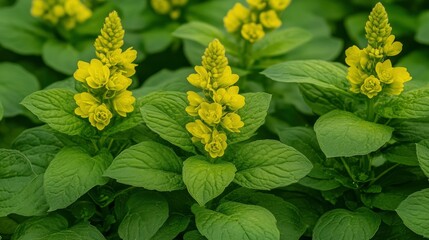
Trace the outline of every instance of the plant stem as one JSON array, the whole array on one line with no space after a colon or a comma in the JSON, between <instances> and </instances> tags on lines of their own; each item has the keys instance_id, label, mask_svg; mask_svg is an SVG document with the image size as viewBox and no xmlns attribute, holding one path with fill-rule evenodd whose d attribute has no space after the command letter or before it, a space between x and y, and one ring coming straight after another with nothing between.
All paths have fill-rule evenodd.
<instances>
[{"instance_id":1,"label":"plant stem","mask_svg":"<svg viewBox=\"0 0 429 240\"><path fill-rule=\"evenodd\" d=\"M119 192L115 194L113 199L114 199L120 195L121 195L127 192L136 188L137 187L130 186L132 187L129 187L120 191Z\"/></svg>"},{"instance_id":2,"label":"plant stem","mask_svg":"<svg viewBox=\"0 0 429 240\"><path fill-rule=\"evenodd\" d=\"M250 68L253 63L252 56L252 48L253 44L248 42L247 40L244 40L243 48L241 54L242 60L242 64L243 68L247 70L250 69Z\"/></svg>"},{"instance_id":3,"label":"plant stem","mask_svg":"<svg viewBox=\"0 0 429 240\"><path fill-rule=\"evenodd\" d=\"M367 99L367 120L373 122L374 122L375 118L375 113L374 109L375 99L373 98L369 99Z\"/></svg>"},{"instance_id":4,"label":"plant stem","mask_svg":"<svg viewBox=\"0 0 429 240\"><path fill-rule=\"evenodd\" d=\"M398 166L400 165L398 164L396 164L392 166L381 173L375 178L371 181L369 185L371 185L382 177L389 172Z\"/></svg>"},{"instance_id":5,"label":"plant stem","mask_svg":"<svg viewBox=\"0 0 429 240\"><path fill-rule=\"evenodd\" d=\"M354 177L351 171L349 166L348 165L345 161L344 158L340 157L342 158L340 158L349 176L350 176L354 183L355 183L357 182Z\"/></svg>"}]
</instances>

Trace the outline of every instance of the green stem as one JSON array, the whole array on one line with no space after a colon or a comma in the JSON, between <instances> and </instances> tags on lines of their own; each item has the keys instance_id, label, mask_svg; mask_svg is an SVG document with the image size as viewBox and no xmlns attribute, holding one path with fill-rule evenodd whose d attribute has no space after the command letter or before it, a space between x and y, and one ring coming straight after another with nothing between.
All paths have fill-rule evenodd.
<instances>
[{"instance_id":1,"label":"green stem","mask_svg":"<svg viewBox=\"0 0 429 240\"><path fill-rule=\"evenodd\" d=\"M96 152L100 151L99 150L99 148L96 141L92 140L91 141L94 147Z\"/></svg>"},{"instance_id":2,"label":"green stem","mask_svg":"<svg viewBox=\"0 0 429 240\"><path fill-rule=\"evenodd\" d=\"M244 45L241 54L242 60L242 64L243 68L247 70L251 67L253 63L252 54L252 50L253 44L249 42L246 40L244 40Z\"/></svg>"},{"instance_id":3,"label":"green stem","mask_svg":"<svg viewBox=\"0 0 429 240\"><path fill-rule=\"evenodd\" d=\"M372 185L374 183L386 174L401 164L396 164L392 166L384 171L371 181L369 185Z\"/></svg>"},{"instance_id":4,"label":"green stem","mask_svg":"<svg viewBox=\"0 0 429 240\"><path fill-rule=\"evenodd\" d=\"M354 183L357 182L354 177L349 166L348 165L345 161L344 158L340 158L349 176L350 176Z\"/></svg>"},{"instance_id":5,"label":"green stem","mask_svg":"<svg viewBox=\"0 0 429 240\"><path fill-rule=\"evenodd\" d=\"M129 187L127 188L122 190L115 194L113 199L114 199L119 196L127 192L136 188L137 187Z\"/></svg>"}]
</instances>

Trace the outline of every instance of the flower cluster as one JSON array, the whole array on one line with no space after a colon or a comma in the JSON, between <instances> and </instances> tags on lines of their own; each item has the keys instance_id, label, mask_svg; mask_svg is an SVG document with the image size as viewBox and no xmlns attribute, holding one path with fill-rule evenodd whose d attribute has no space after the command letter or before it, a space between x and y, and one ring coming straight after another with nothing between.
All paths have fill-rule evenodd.
<instances>
[{"instance_id":1,"label":"flower cluster","mask_svg":"<svg viewBox=\"0 0 429 240\"><path fill-rule=\"evenodd\" d=\"M151 3L152 7L156 13L163 15L169 15L171 19L175 20L179 18L181 14L181 8L187 4L188 0L151 0Z\"/></svg>"},{"instance_id":2,"label":"flower cluster","mask_svg":"<svg viewBox=\"0 0 429 240\"><path fill-rule=\"evenodd\" d=\"M199 142L203 144L205 150L209 153L212 158L220 157L224 155L224 151L227 146L227 138L226 131L236 133L240 132L240 128L244 126L240 116L235 112L245 106L245 100L244 96L240 95L238 86L232 86L238 81L239 76L232 73L231 68L228 64L228 60L225 55L225 47L216 39L209 44L206 49L202 58L202 66L195 66L196 73L189 75L187 79L193 86L202 89L202 95L192 91L187 91L187 97L189 104L185 110L189 115L199 118L187 124L186 128L192 135L193 142Z\"/></svg>"},{"instance_id":3,"label":"flower cluster","mask_svg":"<svg viewBox=\"0 0 429 240\"><path fill-rule=\"evenodd\" d=\"M240 3L236 3L223 19L226 30L231 33L240 33L243 38L251 43L253 43L265 36L265 31L269 31L280 27L282 23L279 17L279 13L288 7L291 1L292 0L247 0L249 7L248 9Z\"/></svg>"},{"instance_id":4,"label":"flower cluster","mask_svg":"<svg viewBox=\"0 0 429 240\"><path fill-rule=\"evenodd\" d=\"M31 12L32 16L41 18L49 22L54 25L60 25L69 30L74 28L77 23L83 23L92 16L92 11L84 4L79 0L33 0L32 5Z\"/></svg>"},{"instance_id":5,"label":"flower cluster","mask_svg":"<svg viewBox=\"0 0 429 240\"><path fill-rule=\"evenodd\" d=\"M78 68L74 74L74 78L81 83L88 91L76 94L74 98L78 106L75 110L76 114L84 118L89 118L90 123L99 130L103 130L109 123L114 114L124 117L129 113L133 111L135 99L127 88L131 85L132 81L130 78L135 72L136 64L133 63L137 56L137 52L130 48L124 51L121 48L123 44L124 31L122 27L120 18L114 10L105 20L101 33L96 40L94 45L98 59L92 59L90 62L78 61Z\"/></svg>"},{"instance_id":6,"label":"flower cluster","mask_svg":"<svg viewBox=\"0 0 429 240\"><path fill-rule=\"evenodd\" d=\"M361 93L370 98L377 96L382 90L385 94L398 95L403 91L405 82L412 79L406 68L402 67L392 67L392 63L387 57L398 55L402 50L402 43L395 41L395 36L391 34L392 29L388 21L387 13L381 3L377 3L371 12L365 26L366 36L368 43L367 48L360 49L356 46L349 47L346 51L346 64L349 65L347 78L351 86L350 90L355 93Z\"/></svg>"}]
</instances>

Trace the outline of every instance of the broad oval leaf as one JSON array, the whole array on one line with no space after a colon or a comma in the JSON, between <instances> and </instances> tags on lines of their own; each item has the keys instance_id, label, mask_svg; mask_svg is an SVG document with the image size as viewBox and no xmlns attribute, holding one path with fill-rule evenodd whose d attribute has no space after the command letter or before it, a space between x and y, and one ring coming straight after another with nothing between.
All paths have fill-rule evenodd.
<instances>
[{"instance_id":1,"label":"broad oval leaf","mask_svg":"<svg viewBox=\"0 0 429 240\"><path fill-rule=\"evenodd\" d=\"M234 181L241 186L254 189L267 190L283 186L286 186L296 182L308 174L312 168L311 162L302 154L293 148L275 140L259 140L245 144L244 144L238 149L233 157L233 162L237 169Z\"/></svg>"},{"instance_id":2,"label":"broad oval leaf","mask_svg":"<svg viewBox=\"0 0 429 240\"><path fill-rule=\"evenodd\" d=\"M37 78L30 73L22 67L20 65L6 62L4 63L0 63L0 101L4 108L4 117L11 117L23 113L23 108L19 104L26 96L36 91L40 88Z\"/></svg>"},{"instance_id":3,"label":"broad oval leaf","mask_svg":"<svg viewBox=\"0 0 429 240\"><path fill-rule=\"evenodd\" d=\"M180 38L194 41L204 46L206 46L215 38L219 39L223 39L223 35L222 31L211 25L203 22L199 22L193 21L195 22L190 22L182 25L173 32L173 36Z\"/></svg>"},{"instance_id":4,"label":"broad oval leaf","mask_svg":"<svg viewBox=\"0 0 429 240\"><path fill-rule=\"evenodd\" d=\"M195 148L191 140L191 136L184 126L189 122L193 121L193 118L186 113L185 109L188 104L185 93L170 91L172 92L155 92L143 98L143 101L146 102L144 106L140 108L144 121L150 129L160 135L164 139L188 152L195 152Z\"/></svg>"},{"instance_id":5,"label":"broad oval leaf","mask_svg":"<svg viewBox=\"0 0 429 240\"><path fill-rule=\"evenodd\" d=\"M44 62L50 67L58 71L67 75L72 75L77 68L76 64L79 60L79 52L71 45L66 42L61 42L57 40L49 40L43 45L42 56Z\"/></svg>"},{"instance_id":6,"label":"broad oval leaf","mask_svg":"<svg viewBox=\"0 0 429 240\"><path fill-rule=\"evenodd\" d=\"M171 214L164 224L151 239L152 240L172 239L176 239L177 235L185 230L188 226L190 222L190 216L186 216L177 214Z\"/></svg>"},{"instance_id":7,"label":"broad oval leaf","mask_svg":"<svg viewBox=\"0 0 429 240\"><path fill-rule=\"evenodd\" d=\"M128 211L121 223L120 223L118 231L120 237L125 240L133 240L137 239L142 240L148 240L152 238L168 219L169 211L168 204L165 198L160 194L156 192L144 191L140 191L131 195L126 204Z\"/></svg>"},{"instance_id":8,"label":"broad oval leaf","mask_svg":"<svg viewBox=\"0 0 429 240\"><path fill-rule=\"evenodd\" d=\"M429 88L421 88L414 90L405 92L389 101L382 106L376 109L377 113L381 116L387 118L400 118L405 119L420 118L429 117Z\"/></svg>"},{"instance_id":9,"label":"broad oval leaf","mask_svg":"<svg viewBox=\"0 0 429 240\"><path fill-rule=\"evenodd\" d=\"M218 161L214 163L210 163L204 156L193 156L184 161L183 166L183 180L191 196L202 206L206 204L209 201L220 195L233 180L236 172L236 167L231 163Z\"/></svg>"},{"instance_id":10,"label":"broad oval leaf","mask_svg":"<svg viewBox=\"0 0 429 240\"><path fill-rule=\"evenodd\" d=\"M100 151L96 156L90 156L88 152L79 147L65 147L58 153L51 162L44 175L44 182L45 194L51 211L67 207L92 188L97 185L104 185L108 180L102 176L105 170L110 164L112 160L110 153L105 150Z\"/></svg>"},{"instance_id":11,"label":"broad oval leaf","mask_svg":"<svg viewBox=\"0 0 429 240\"><path fill-rule=\"evenodd\" d=\"M172 191L186 188L182 179L182 160L175 154L173 150L159 143L149 141L145 141L129 148L120 153L113 161L109 168L106 171L104 175L115 179L121 183L138 187L142 187L149 190L166 191Z\"/></svg>"},{"instance_id":12,"label":"broad oval leaf","mask_svg":"<svg viewBox=\"0 0 429 240\"><path fill-rule=\"evenodd\" d=\"M419 165L425 175L429 178L429 140L424 140L416 144L416 149Z\"/></svg>"},{"instance_id":13,"label":"broad oval leaf","mask_svg":"<svg viewBox=\"0 0 429 240\"><path fill-rule=\"evenodd\" d=\"M58 214L53 214L43 217L35 217L28 220L19 225L14 234L12 239L17 240L44 240L67 239L97 240L105 240L104 236L99 232L97 228L93 226L88 223L83 222L78 224L71 227L68 226L68 222L65 218Z\"/></svg>"},{"instance_id":14,"label":"broad oval leaf","mask_svg":"<svg viewBox=\"0 0 429 240\"><path fill-rule=\"evenodd\" d=\"M429 189L425 189L418 192L416 192L410 195L400 204L396 210L399 216L403 221L406 226L414 232L425 237L425 238L429 238L429 207L428 209L429 203Z\"/></svg>"},{"instance_id":15,"label":"broad oval leaf","mask_svg":"<svg viewBox=\"0 0 429 240\"><path fill-rule=\"evenodd\" d=\"M378 230L381 220L377 214L366 208L360 208L355 211L351 211L343 209L335 209L328 212L321 216L313 230L313 240L346 240L353 239L368 240L372 238Z\"/></svg>"},{"instance_id":16,"label":"broad oval leaf","mask_svg":"<svg viewBox=\"0 0 429 240\"><path fill-rule=\"evenodd\" d=\"M29 160L24 154L16 150L4 149L0 149L0 217L9 215L13 213L25 216L32 216L45 214L48 208L43 192L43 175L39 175L35 173Z\"/></svg>"},{"instance_id":17,"label":"broad oval leaf","mask_svg":"<svg viewBox=\"0 0 429 240\"><path fill-rule=\"evenodd\" d=\"M415 37L415 40L420 43L428 45L429 43L429 11L423 11L419 16L419 22Z\"/></svg>"},{"instance_id":18,"label":"broad oval leaf","mask_svg":"<svg viewBox=\"0 0 429 240\"><path fill-rule=\"evenodd\" d=\"M392 135L393 130L391 127L363 120L352 113L338 110L334 110L318 118L314 126L314 129L321 148L327 158L336 157L348 157L358 155L364 155L377 150L390 140Z\"/></svg>"},{"instance_id":19,"label":"broad oval leaf","mask_svg":"<svg viewBox=\"0 0 429 240\"><path fill-rule=\"evenodd\" d=\"M35 92L25 98L21 103L41 120L46 123L52 128L62 133L69 135L79 135L92 136L95 131L93 127L89 124L88 120L77 116L74 112L76 105L73 97L75 93L71 91L63 89L50 89Z\"/></svg>"},{"instance_id":20,"label":"broad oval leaf","mask_svg":"<svg viewBox=\"0 0 429 240\"><path fill-rule=\"evenodd\" d=\"M244 126L241 128L239 133L230 133L228 136L228 141L230 144L244 141L250 138L254 135L258 128L264 124L265 120L270 104L271 99L271 95L263 92L259 92L257 93L244 93L243 95L245 98L245 106L237 111L237 114L240 115L241 119L244 123Z\"/></svg>"},{"instance_id":21,"label":"broad oval leaf","mask_svg":"<svg viewBox=\"0 0 429 240\"><path fill-rule=\"evenodd\" d=\"M194 205L192 207L192 211L195 215L196 223L199 232L210 240L249 240L254 239L275 240L280 239L280 233L276 226L276 219L268 210L262 207L254 205L250 205L234 202L224 202L217 207L216 211L210 210L200 206Z\"/></svg>"}]
</instances>

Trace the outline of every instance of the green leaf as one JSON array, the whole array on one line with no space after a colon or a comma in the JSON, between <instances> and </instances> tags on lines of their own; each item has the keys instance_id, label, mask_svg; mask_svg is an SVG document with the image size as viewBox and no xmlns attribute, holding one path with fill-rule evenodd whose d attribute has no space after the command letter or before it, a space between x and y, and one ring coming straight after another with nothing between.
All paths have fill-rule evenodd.
<instances>
[{"instance_id":1,"label":"green leaf","mask_svg":"<svg viewBox=\"0 0 429 240\"><path fill-rule=\"evenodd\" d=\"M420 16L419 14L419 19L418 26L415 37L415 40L420 43L428 45L429 43L429 11L426 10L426 11L421 12Z\"/></svg>"},{"instance_id":2,"label":"green leaf","mask_svg":"<svg viewBox=\"0 0 429 240\"><path fill-rule=\"evenodd\" d=\"M407 197L398 207L396 210L399 216L403 221L406 226L414 232L426 238L429 238L429 228L426 226L429 226L429 210L427 206L429 206L429 189L425 189L418 192L416 192Z\"/></svg>"},{"instance_id":3,"label":"green leaf","mask_svg":"<svg viewBox=\"0 0 429 240\"><path fill-rule=\"evenodd\" d=\"M257 93L246 93L242 94L245 98L245 106L237 111L237 114L241 116L241 120L244 122L244 126L240 129L240 133L230 133L228 136L228 141L230 144L244 141L250 138L254 135L258 128L264 124L265 118L267 114L271 99L271 95L263 92Z\"/></svg>"},{"instance_id":4,"label":"green leaf","mask_svg":"<svg viewBox=\"0 0 429 240\"><path fill-rule=\"evenodd\" d=\"M103 150L96 155L92 157L83 149L79 147L65 147L54 158L46 170L44 177L44 182L45 194L51 211L67 207L92 188L97 185L102 185L106 183L107 179L101 176L110 164L112 160L112 157L109 152Z\"/></svg>"},{"instance_id":5,"label":"green leaf","mask_svg":"<svg viewBox=\"0 0 429 240\"><path fill-rule=\"evenodd\" d=\"M376 109L377 113L381 116L387 118L418 118L429 117L429 88L424 88L405 92L397 97L386 103L382 106Z\"/></svg>"},{"instance_id":6,"label":"green leaf","mask_svg":"<svg viewBox=\"0 0 429 240\"><path fill-rule=\"evenodd\" d=\"M168 203L162 195L156 192L142 191L132 194L126 204L128 212L119 226L118 232L120 237L125 240L137 239L142 240L151 239L168 219Z\"/></svg>"},{"instance_id":7,"label":"green leaf","mask_svg":"<svg viewBox=\"0 0 429 240\"><path fill-rule=\"evenodd\" d=\"M16 150L0 149L0 216L6 216L13 213L25 216L31 216L45 214L48 208L43 192L43 175L39 175L34 172L31 164L24 154Z\"/></svg>"},{"instance_id":8,"label":"green leaf","mask_svg":"<svg viewBox=\"0 0 429 240\"><path fill-rule=\"evenodd\" d=\"M173 36L180 38L194 41L204 46L206 46L212 41L216 38L222 41L223 35L222 31L211 25L203 22L190 22L182 25L173 32Z\"/></svg>"},{"instance_id":9,"label":"green leaf","mask_svg":"<svg viewBox=\"0 0 429 240\"><path fill-rule=\"evenodd\" d=\"M62 42L55 40L51 40L46 42L43 46L43 50L42 57L44 62L50 67L58 71L67 75L72 75L77 68L77 63L79 60L79 52L71 45L66 42Z\"/></svg>"},{"instance_id":10,"label":"green leaf","mask_svg":"<svg viewBox=\"0 0 429 240\"><path fill-rule=\"evenodd\" d=\"M52 128L62 133L69 135L83 135L92 136L95 131L93 127L89 124L88 120L77 116L74 112L76 105L75 106L74 94L72 91L61 89L51 89L49 90L44 90L35 92L24 99L21 103L41 120L46 123Z\"/></svg>"},{"instance_id":11,"label":"green leaf","mask_svg":"<svg viewBox=\"0 0 429 240\"><path fill-rule=\"evenodd\" d=\"M392 135L393 130L391 127L363 120L352 113L338 110L334 110L319 118L316 122L314 127L320 146L322 150L328 158L335 157L348 157L358 155L364 155L377 150L390 140Z\"/></svg>"},{"instance_id":12,"label":"green leaf","mask_svg":"<svg viewBox=\"0 0 429 240\"><path fill-rule=\"evenodd\" d=\"M8 217L0 217L0 234L5 234L10 235L14 233L18 225L19 224L12 219Z\"/></svg>"},{"instance_id":13,"label":"green leaf","mask_svg":"<svg viewBox=\"0 0 429 240\"><path fill-rule=\"evenodd\" d=\"M19 225L12 239L17 240L45 240L68 239L96 240L106 240L100 232L99 232L97 228L93 226L88 223L83 222L73 226L69 227L66 219L58 214L52 214L45 217L35 217L28 220Z\"/></svg>"},{"instance_id":14,"label":"green leaf","mask_svg":"<svg viewBox=\"0 0 429 240\"><path fill-rule=\"evenodd\" d=\"M280 59L284 60L282 62L286 61L297 60L306 60L304 59L312 60L317 59L321 60L332 61L338 58L338 57L343 51L344 44L342 39L330 36L318 36L320 37L315 36L311 40L297 48L289 52ZM310 30L307 27L306 30Z\"/></svg>"},{"instance_id":15,"label":"green leaf","mask_svg":"<svg viewBox=\"0 0 429 240\"><path fill-rule=\"evenodd\" d=\"M272 194L263 193L248 189L240 188L228 194L225 198L226 200L248 204L258 205L263 207L270 211L275 217L277 221L277 226L280 232L280 239L297 240L303 235L307 227L303 220L299 209L292 204L286 201L279 197Z\"/></svg>"},{"instance_id":16,"label":"green leaf","mask_svg":"<svg viewBox=\"0 0 429 240\"><path fill-rule=\"evenodd\" d=\"M149 141L145 141L129 148L120 153L113 161L109 168L106 171L104 175L115 179L121 183L138 187L142 187L149 190L166 191L172 191L186 188L185 187L182 178L182 160L175 154L173 150L159 143Z\"/></svg>"},{"instance_id":17,"label":"green leaf","mask_svg":"<svg viewBox=\"0 0 429 240\"><path fill-rule=\"evenodd\" d=\"M268 190L279 187L289 185L298 181L311 171L312 165L310 161L302 154L293 148L275 140L259 140L245 144L244 144L237 150L233 158L233 162L237 169L234 182L244 187L253 189Z\"/></svg>"},{"instance_id":18,"label":"green leaf","mask_svg":"<svg viewBox=\"0 0 429 240\"><path fill-rule=\"evenodd\" d=\"M153 240L164 239L175 239L179 233L183 232L187 227L188 226L190 221L190 217L177 214L171 214L165 223L151 239Z\"/></svg>"},{"instance_id":19,"label":"green leaf","mask_svg":"<svg viewBox=\"0 0 429 240\"><path fill-rule=\"evenodd\" d=\"M220 195L233 180L236 172L236 167L232 163L219 161L212 163L208 162L203 156L193 156L184 161L183 166L183 180L191 196L202 206L204 205L209 201Z\"/></svg>"},{"instance_id":20,"label":"green leaf","mask_svg":"<svg viewBox=\"0 0 429 240\"><path fill-rule=\"evenodd\" d=\"M0 122L3 118L4 114L4 108L2 103L0 100Z\"/></svg>"},{"instance_id":21,"label":"green leaf","mask_svg":"<svg viewBox=\"0 0 429 240\"><path fill-rule=\"evenodd\" d=\"M116 118L114 122L113 122L107 127L105 131L101 132L106 136L109 136L120 133L121 134L125 131L132 129L133 129L138 126L143 124L143 119L141 114L139 110L140 108L143 104L143 99L141 98L137 98L135 103L134 106L134 111L130 113L127 114L127 117L123 118Z\"/></svg>"},{"instance_id":22,"label":"green leaf","mask_svg":"<svg viewBox=\"0 0 429 240\"><path fill-rule=\"evenodd\" d=\"M162 28L156 28L145 31L142 35L142 39L143 45L147 53L151 54L163 51L164 50L171 44L173 40L172 31L174 31L177 27L178 26L174 24L170 24Z\"/></svg>"},{"instance_id":23,"label":"green leaf","mask_svg":"<svg viewBox=\"0 0 429 240\"><path fill-rule=\"evenodd\" d=\"M390 162L398 163L403 165L412 166L418 166L419 164L416 153L416 144L412 143L408 143L410 144L405 144L397 145L390 147L385 151L383 151L383 154L386 159Z\"/></svg>"},{"instance_id":24,"label":"green leaf","mask_svg":"<svg viewBox=\"0 0 429 240\"><path fill-rule=\"evenodd\" d=\"M214 240L241 240L260 239L269 240L280 239L280 233L276 226L276 219L269 211L262 207L253 205L249 205L235 202L224 202L217 207L216 211L211 210L195 205L192 206L192 211L195 215L196 224L200 233L209 239Z\"/></svg>"},{"instance_id":25,"label":"green leaf","mask_svg":"<svg viewBox=\"0 0 429 240\"><path fill-rule=\"evenodd\" d=\"M343 209L335 209L328 212L321 216L313 230L313 239L316 240L343 240L354 239L367 240L371 239L377 231L381 222L380 218L377 214L366 208L360 208L355 211L350 211Z\"/></svg>"},{"instance_id":26,"label":"green leaf","mask_svg":"<svg viewBox=\"0 0 429 240\"><path fill-rule=\"evenodd\" d=\"M426 139L429 135L429 118L418 118L414 119L393 119L389 125L393 127L395 130L393 133L394 138L401 142L418 142Z\"/></svg>"},{"instance_id":27,"label":"green leaf","mask_svg":"<svg viewBox=\"0 0 429 240\"><path fill-rule=\"evenodd\" d=\"M193 231L189 231L184 234L183 239L186 240L207 240L207 238L201 235L198 230L191 230Z\"/></svg>"},{"instance_id":28,"label":"green leaf","mask_svg":"<svg viewBox=\"0 0 429 240\"><path fill-rule=\"evenodd\" d=\"M300 28L289 28L268 33L264 38L254 44L252 56L255 60L264 57L270 57L285 54L294 49L300 46L308 41L312 38L312 34L305 30Z\"/></svg>"},{"instance_id":29,"label":"green leaf","mask_svg":"<svg viewBox=\"0 0 429 240\"><path fill-rule=\"evenodd\" d=\"M416 144L416 151L418 160L420 167L425 175L429 178L429 138L428 140L424 140Z\"/></svg>"},{"instance_id":30,"label":"green leaf","mask_svg":"<svg viewBox=\"0 0 429 240\"><path fill-rule=\"evenodd\" d=\"M13 63L3 62L5 63L0 63L0 101L4 108L3 117L11 117L23 113L23 109L18 103L26 96L39 89L40 87L37 78L35 77L21 66Z\"/></svg>"},{"instance_id":31,"label":"green leaf","mask_svg":"<svg viewBox=\"0 0 429 240\"><path fill-rule=\"evenodd\" d=\"M186 129L185 126L188 122L192 122L193 118L186 113L185 109L188 104L185 93L170 91L172 92L156 92L143 98L145 105L140 110L143 117L144 121L150 129L172 144L177 146L188 152L195 152L195 148L191 140L191 136Z\"/></svg>"}]
</instances>

